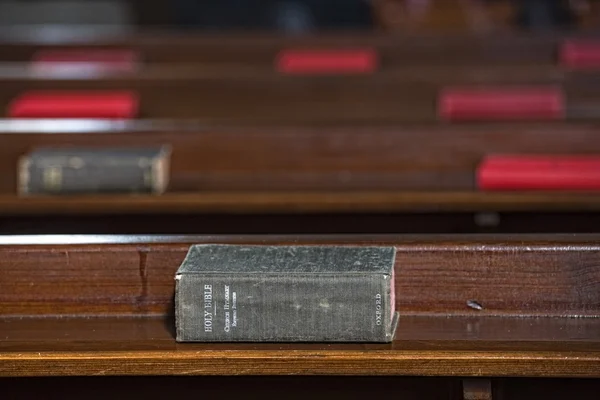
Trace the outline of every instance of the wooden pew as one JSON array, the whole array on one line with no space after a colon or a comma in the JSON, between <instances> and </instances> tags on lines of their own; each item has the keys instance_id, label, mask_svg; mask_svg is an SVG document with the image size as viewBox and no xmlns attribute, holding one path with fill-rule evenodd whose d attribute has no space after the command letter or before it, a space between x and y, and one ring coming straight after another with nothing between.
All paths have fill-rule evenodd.
<instances>
[{"instance_id":1,"label":"wooden pew","mask_svg":"<svg viewBox=\"0 0 600 400\"><path fill-rule=\"evenodd\" d=\"M426 237L377 236L265 237L256 233L541 232L598 232L598 195L585 193L479 193L475 187L473 169L485 153L504 151L594 153L595 123L479 124L475 125L393 124L374 111L343 123L318 113L296 119L282 107L277 118L240 114L236 123L223 111L201 128L197 122L134 122L115 128L78 129L66 134L63 128L28 129L5 122L0 130L0 233L206 233L214 236L137 237L123 236L1 237L0 246L0 384L9 396L25 398L50 393L61 398L107 397L107 390L150 396L196 395L200 384L205 395L221 395L226 386L236 395L279 398L286 389L292 398L338 394L351 399L376 394L409 398L554 398L594 396L600 385L595 379L599 372L597 259L597 235ZM397 301L403 316L397 338L391 345L260 344L181 345L174 343L172 314L173 274L191 243L388 243L398 248ZM175 147L171 191L160 197L93 196L27 199L15 197L17 157L33 147L43 145L161 144L167 140ZM144 118L179 118L194 113L190 99L186 115L158 100ZM148 76L149 87L172 84ZM320 375L381 375L376 377L338 378ZM216 236L215 233L251 233L251 237ZM71 392L60 392L56 378L70 386ZM301 92L302 85L289 85L284 93ZM90 84L111 88L111 79ZM184 80L171 93L185 93ZM16 91L28 80L14 79ZM91 375L110 376L101 380L88 380ZM272 375L318 375L285 378ZM159 89L148 92L159 99ZM326 390L314 396L317 386ZM350 126L358 119L363 126Z\"/></svg>"},{"instance_id":2,"label":"wooden pew","mask_svg":"<svg viewBox=\"0 0 600 400\"><path fill-rule=\"evenodd\" d=\"M378 52L382 66L439 64L443 65L479 65L556 64L558 51L564 40L571 37L594 37L589 34L541 34L501 33L474 35L423 35L393 36L373 33L327 34L312 36L276 36L272 34L223 34L207 35L202 33L145 30L128 36L81 35L65 33L64 37L54 40L43 36L43 32L28 29L20 33L0 31L0 62L29 62L37 51L44 49L129 49L139 53L143 62L147 64L179 63L249 65L271 69L277 56L282 50L297 49L319 50L369 48Z\"/></svg>"},{"instance_id":3,"label":"wooden pew","mask_svg":"<svg viewBox=\"0 0 600 400\"><path fill-rule=\"evenodd\" d=\"M581 381L574 379L598 377L599 354L597 257L599 253L597 235L487 236L351 236L136 236L4 236L0 248L1 312L0 377L31 377L26 380L1 380L5 389L17 395L57 387L44 377L68 377L75 391L62 395L71 398L83 390L79 385L112 384L125 394L137 385L136 393L144 393L159 382L167 386L156 391L184 394L192 389L183 382L203 384L209 393L217 383L242 385L246 393L257 393L273 399L274 394L263 389L270 384L313 385L339 388L341 394L360 389L351 382L381 385L382 393L397 393L416 398L470 398L477 393L496 399L523 399L536 394L553 399L565 394L588 395L598 388L597 380ZM173 275L192 243L297 244L388 244L396 247L396 305L402 316L394 342L387 344L295 344L175 343L172 316ZM380 378L326 378L331 375L376 375ZM85 376L128 376L90 381ZM244 386L245 377L256 375L252 387ZM173 377L185 375L199 378L182 380ZM285 375L300 375L305 377L276 379Z\"/></svg>"},{"instance_id":4,"label":"wooden pew","mask_svg":"<svg viewBox=\"0 0 600 400\"><path fill-rule=\"evenodd\" d=\"M434 67L402 66L366 77L280 77L271 71L240 67L203 69L198 71L189 65L155 65L127 77L103 76L78 79L39 78L17 69L17 75L1 75L4 105L25 89L136 89L141 95L141 120L116 129L102 128L89 135L83 125L78 134L64 134L65 125L49 130L14 128L15 121L0 126L0 136L6 136L4 178L0 180L0 189L4 196L5 232L49 232L41 229L103 233L145 233L154 228L143 220L161 221L163 232L194 233L215 231L247 233L272 232L408 232L412 230L440 232L521 231L596 231L597 196L584 193L478 193L475 184L475 168L486 154L505 152L594 154L595 128L594 123L502 124L453 125L415 123L421 121L436 121L435 97L442 86L454 83L563 83L568 93L585 98L594 94L593 75L561 72L556 66L474 66ZM168 195L158 197L17 198L15 194L17 157L36 146L75 145L171 144L174 148L172 183ZM359 227L351 223L354 213L361 213L365 219ZM31 224L34 215L46 218L47 223ZM510 53L527 42L516 41L516 47L506 46ZM194 215L196 224L180 223ZM243 214L248 225L234 222ZM394 215L384 222L386 212ZM437 224L433 219L444 214Z\"/></svg>"},{"instance_id":5,"label":"wooden pew","mask_svg":"<svg viewBox=\"0 0 600 400\"><path fill-rule=\"evenodd\" d=\"M535 123L438 125L358 126L314 126L309 125L279 126L273 124L260 126L192 126L146 125L133 122L124 126L98 123L101 130L86 132L86 128L93 129L93 122L86 126L86 121L71 121L73 125L82 124L81 131L65 132L61 121L45 122L19 121L25 125L19 126L17 122L3 121L0 125L0 194L15 194L18 158L37 147L154 146L169 144L172 149L170 193L241 191L417 191L438 192L443 191L476 192L475 168L486 155L499 153L554 154L595 154L600 139L594 123Z\"/></svg>"},{"instance_id":6,"label":"wooden pew","mask_svg":"<svg viewBox=\"0 0 600 400\"><path fill-rule=\"evenodd\" d=\"M595 108L600 101L597 95L598 79L592 75L563 73L554 68L543 69L535 68L508 68L475 69L471 68L442 70L433 68L429 71L409 68L402 72L361 77L281 77L270 73L262 74L215 70L199 73L174 69L161 69L133 76L111 77L66 78L0 75L0 107L8 118L10 104L21 94L31 91L131 91L137 94L140 100L139 118L197 120L210 124L233 122L244 124L257 124L274 123L295 125L304 122L350 124L363 123L386 124L432 122L439 121L438 98L446 87L475 87L479 86L504 87L539 87L560 88L565 94L568 106L576 110L569 118L576 120L594 120L599 116Z\"/></svg>"},{"instance_id":7,"label":"wooden pew","mask_svg":"<svg viewBox=\"0 0 600 400\"><path fill-rule=\"evenodd\" d=\"M166 233L268 233L401 232L552 232L595 232L598 228L598 195L592 192L482 192L476 185L476 167L486 155L495 153L594 154L596 135L595 124L494 124L458 126L424 125L409 127L276 127L192 127L184 125L178 130L164 126L131 122L129 126L110 129L100 123L97 130L64 133L65 125L59 122L41 132L37 121L29 128L7 121L0 128L0 212L3 221L0 231L10 233L148 233L156 229ZM88 146L148 146L168 144L172 147L170 183L167 193L161 196L134 196L122 195L21 197L16 195L18 158L37 147Z\"/></svg>"}]
</instances>

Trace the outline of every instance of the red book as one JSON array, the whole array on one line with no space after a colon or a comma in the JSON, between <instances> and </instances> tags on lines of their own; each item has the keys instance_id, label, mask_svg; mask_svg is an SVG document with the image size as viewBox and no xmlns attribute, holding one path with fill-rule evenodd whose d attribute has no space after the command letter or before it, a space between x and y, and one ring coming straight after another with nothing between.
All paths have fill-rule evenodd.
<instances>
[{"instance_id":1,"label":"red book","mask_svg":"<svg viewBox=\"0 0 600 400\"><path fill-rule=\"evenodd\" d=\"M559 61L562 66L569 69L600 69L600 41L584 40L567 40L561 44L559 55Z\"/></svg>"},{"instance_id":2,"label":"red book","mask_svg":"<svg viewBox=\"0 0 600 400\"><path fill-rule=\"evenodd\" d=\"M376 51L371 49L352 49L320 50L284 50L277 56L276 63L276 68L280 73L289 74L366 74L374 72L378 67L378 56Z\"/></svg>"},{"instance_id":3,"label":"red book","mask_svg":"<svg viewBox=\"0 0 600 400\"><path fill-rule=\"evenodd\" d=\"M545 120L559 120L565 118L565 100L563 92L559 88L537 87L512 87L508 88L448 88L442 91L438 99L438 112L441 119L452 121Z\"/></svg>"},{"instance_id":4,"label":"red book","mask_svg":"<svg viewBox=\"0 0 600 400\"><path fill-rule=\"evenodd\" d=\"M600 156L573 156L513 155L496 155L486 157L477 169L477 184L480 189L493 191L528 190L589 190L600 190Z\"/></svg>"},{"instance_id":5,"label":"red book","mask_svg":"<svg viewBox=\"0 0 600 400\"><path fill-rule=\"evenodd\" d=\"M138 98L136 94L127 91L95 92L60 92L44 91L42 92L27 92L20 95L11 102L8 109L8 117L13 118L46 118L50 119L57 118L106 119L130 119L135 117L138 111Z\"/></svg>"}]
</instances>

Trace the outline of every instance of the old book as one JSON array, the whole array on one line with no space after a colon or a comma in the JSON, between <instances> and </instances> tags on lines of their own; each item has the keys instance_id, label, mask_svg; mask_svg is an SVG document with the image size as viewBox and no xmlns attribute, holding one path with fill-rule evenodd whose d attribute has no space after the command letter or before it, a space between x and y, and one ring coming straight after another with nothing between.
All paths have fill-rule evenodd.
<instances>
[{"instance_id":1,"label":"old book","mask_svg":"<svg viewBox=\"0 0 600 400\"><path fill-rule=\"evenodd\" d=\"M176 274L176 293L175 297L177 341L316 342L392 342L397 322L397 315L395 311L394 278L395 248L391 247L338 246L193 245Z\"/></svg>"},{"instance_id":2,"label":"old book","mask_svg":"<svg viewBox=\"0 0 600 400\"><path fill-rule=\"evenodd\" d=\"M20 195L51 194L150 193L159 194L164 192L168 186L170 165L170 149L166 146L154 148L40 148L20 158L18 165L18 191Z\"/></svg>"}]
</instances>

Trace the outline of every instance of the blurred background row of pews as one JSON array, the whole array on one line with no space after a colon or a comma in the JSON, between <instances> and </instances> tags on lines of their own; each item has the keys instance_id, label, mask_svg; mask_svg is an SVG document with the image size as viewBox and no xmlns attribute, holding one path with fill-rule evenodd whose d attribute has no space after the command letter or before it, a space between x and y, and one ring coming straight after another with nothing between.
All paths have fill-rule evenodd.
<instances>
[{"instance_id":1,"label":"blurred background row of pews","mask_svg":"<svg viewBox=\"0 0 600 400\"><path fill-rule=\"evenodd\" d=\"M593 1L396 1L197 2L58 1L0 1L4 21L0 21L0 143L0 233L156 233L370 233L597 232L600 213L597 119L600 115L597 87L600 76L600 42L595 42L597 4ZM128 193L23 194L20 161L37 149L168 147L166 185L156 193ZM279 20L283 14L306 26L292 28ZM264 15L280 16L267 23Z\"/></svg>"},{"instance_id":2,"label":"blurred background row of pews","mask_svg":"<svg viewBox=\"0 0 600 400\"><path fill-rule=\"evenodd\" d=\"M390 33L418 33L505 30L509 29L532 30L595 29L599 20L598 2L594 0L359 0L224 0L220 1L172 0L3 0L0 4L0 25L17 27L31 24L66 25L102 25L124 30L153 26L168 26L173 29L224 30L254 30L298 34L327 30L373 30Z\"/></svg>"}]
</instances>

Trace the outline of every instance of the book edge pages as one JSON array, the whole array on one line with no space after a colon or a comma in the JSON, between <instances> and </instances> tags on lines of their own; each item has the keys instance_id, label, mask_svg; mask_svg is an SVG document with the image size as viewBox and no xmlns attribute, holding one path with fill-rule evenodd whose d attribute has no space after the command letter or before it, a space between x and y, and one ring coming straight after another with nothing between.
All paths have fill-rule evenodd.
<instances>
[{"instance_id":1,"label":"book edge pages","mask_svg":"<svg viewBox=\"0 0 600 400\"><path fill-rule=\"evenodd\" d=\"M385 342L391 342L395 339L396 333L399 323L399 319L400 315L399 312L394 312L394 315L392 319L390 329L386 335Z\"/></svg>"},{"instance_id":2,"label":"book edge pages","mask_svg":"<svg viewBox=\"0 0 600 400\"><path fill-rule=\"evenodd\" d=\"M163 146L159 154L154 159L151 168L153 177L151 191L155 194L162 194L167 191L170 179L170 171L171 167L170 163L171 153L171 148L168 146Z\"/></svg>"},{"instance_id":3,"label":"book edge pages","mask_svg":"<svg viewBox=\"0 0 600 400\"><path fill-rule=\"evenodd\" d=\"M29 155L24 155L19 158L17 164L17 195L26 195L30 194L29 186L30 180L30 167L32 162Z\"/></svg>"},{"instance_id":4,"label":"book edge pages","mask_svg":"<svg viewBox=\"0 0 600 400\"><path fill-rule=\"evenodd\" d=\"M183 276L178 272L175 276L174 304L175 328L175 338L176 342L184 342L185 340L183 337L183 330L181 327L181 322L182 314L180 310L179 291L180 283Z\"/></svg>"}]
</instances>

